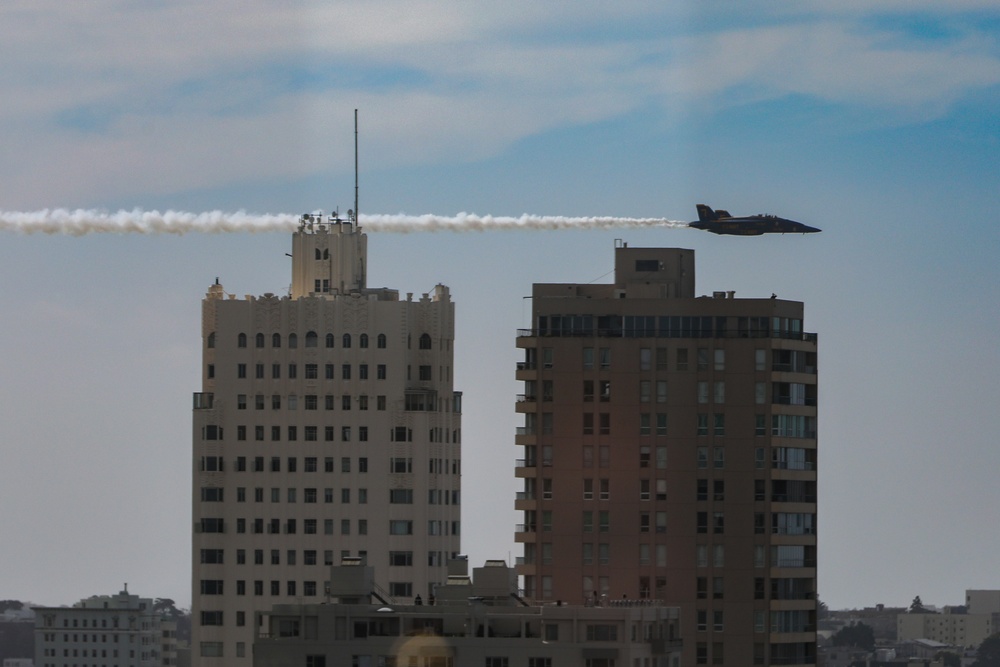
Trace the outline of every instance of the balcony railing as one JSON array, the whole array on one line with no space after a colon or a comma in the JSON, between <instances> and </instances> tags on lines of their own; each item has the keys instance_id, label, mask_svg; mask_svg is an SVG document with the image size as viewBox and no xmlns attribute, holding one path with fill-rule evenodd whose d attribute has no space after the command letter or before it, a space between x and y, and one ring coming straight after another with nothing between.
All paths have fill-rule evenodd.
<instances>
[{"instance_id":1,"label":"balcony railing","mask_svg":"<svg viewBox=\"0 0 1000 667\"><path fill-rule=\"evenodd\" d=\"M771 499L772 502L808 503L816 503L816 494L772 494Z\"/></svg>"},{"instance_id":2,"label":"balcony railing","mask_svg":"<svg viewBox=\"0 0 1000 667\"><path fill-rule=\"evenodd\" d=\"M781 558L773 560L772 567L781 568L812 568L816 566L816 558L793 558L779 559Z\"/></svg>"},{"instance_id":3,"label":"balcony railing","mask_svg":"<svg viewBox=\"0 0 1000 667\"><path fill-rule=\"evenodd\" d=\"M796 470L811 471L815 470L815 465L813 462L791 461L793 462L785 461L772 461L772 469Z\"/></svg>"},{"instance_id":4,"label":"balcony railing","mask_svg":"<svg viewBox=\"0 0 1000 667\"><path fill-rule=\"evenodd\" d=\"M797 405L813 407L817 406L817 399L814 397L807 397L800 402L793 402L792 398L787 396L778 396L773 399L772 403L779 405Z\"/></svg>"},{"instance_id":5,"label":"balcony railing","mask_svg":"<svg viewBox=\"0 0 1000 667\"><path fill-rule=\"evenodd\" d=\"M799 366L789 363L774 363L772 366L772 370L778 372L791 372L814 375L817 373L817 367L807 365Z\"/></svg>"},{"instance_id":6,"label":"balcony railing","mask_svg":"<svg viewBox=\"0 0 1000 667\"><path fill-rule=\"evenodd\" d=\"M796 527L780 526L772 526L772 534L779 535L801 536L806 535L816 535L816 528L811 526Z\"/></svg>"}]
</instances>

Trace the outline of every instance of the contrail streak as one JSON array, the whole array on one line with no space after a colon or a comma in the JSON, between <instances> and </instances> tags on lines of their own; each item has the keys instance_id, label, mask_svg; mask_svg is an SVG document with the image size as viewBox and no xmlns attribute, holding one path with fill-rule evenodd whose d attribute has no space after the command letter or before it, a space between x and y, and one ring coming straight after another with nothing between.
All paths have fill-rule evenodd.
<instances>
[{"instance_id":1,"label":"contrail streak","mask_svg":"<svg viewBox=\"0 0 1000 667\"><path fill-rule=\"evenodd\" d=\"M99 233L167 234L249 232L292 232L299 228L301 216L294 214L251 214L244 211L230 212L216 211L197 213L174 211L161 212L140 210L109 212L94 210L47 209L33 212L0 212L0 230L32 234L39 233L78 236ZM659 227L686 227L687 223L668 219L600 216L587 217L550 216L524 214L518 217L481 215L462 212L454 216L422 215L361 215L359 222L366 231L385 233L451 232L509 230L597 229Z\"/></svg>"}]
</instances>

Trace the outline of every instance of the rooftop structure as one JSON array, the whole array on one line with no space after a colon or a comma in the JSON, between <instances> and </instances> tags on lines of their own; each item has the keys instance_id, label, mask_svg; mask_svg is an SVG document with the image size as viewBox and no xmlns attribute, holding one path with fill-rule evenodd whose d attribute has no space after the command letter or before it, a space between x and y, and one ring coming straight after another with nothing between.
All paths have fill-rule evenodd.
<instances>
[{"instance_id":1,"label":"rooftop structure","mask_svg":"<svg viewBox=\"0 0 1000 667\"><path fill-rule=\"evenodd\" d=\"M624 600L602 607L554 604L531 606L517 595L515 573L502 561L489 561L469 578L464 561L453 562L451 575L431 599L421 599L418 604L387 604L371 593L372 570L359 565L331 568L330 604L278 605L259 615L254 650L254 667L276 667L290 664L317 667L350 667L383 665L441 667L524 665L532 667L604 667L639 664L651 667L677 667L680 657L680 631L677 609L645 601Z\"/></svg>"}]
</instances>

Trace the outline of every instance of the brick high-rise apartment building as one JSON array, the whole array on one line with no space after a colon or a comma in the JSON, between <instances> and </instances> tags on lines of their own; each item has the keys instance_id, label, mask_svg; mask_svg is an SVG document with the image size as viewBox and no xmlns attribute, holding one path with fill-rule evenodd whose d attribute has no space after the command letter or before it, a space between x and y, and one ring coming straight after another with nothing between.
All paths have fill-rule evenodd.
<instances>
[{"instance_id":1,"label":"brick high-rise apartment building","mask_svg":"<svg viewBox=\"0 0 1000 667\"><path fill-rule=\"evenodd\" d=\"M346 556L361 557L373 567L384 598L405 602L429 595L435 583L447 580L447 559L459 552L461 448L461 400L453 388L454 307L447 287L438 285L432 294L400 300L397 290L366 287L367 244L355 221L306 215L293 237L291 295L237 298L212 284L203 302L202 333L203 340L202 389L193 396L193 659L198 665L250 665L254 614L278 604L322 602L330 566Z\"/></svg>"},{"instance_id":2,"label":"brick high-rise apartment building","mask_svg":"<svg viewBox=\"0 0 1000 667\"><path fill-rule=\"evenodd\" d=\"M516 374L525 386L516 408L525 418L515 442L524 449L515 474L525 482L515 506L524 514L515 539L522 544L525 594L533 599L602 604L621 598L655 598L681 607L685 665L802 665L816 663L816 492L817 338L803 329L803 303L775 298L737 298L729 291L696 298L694 251L681 249L636 248L616 247L614 284L535 284L531 330L520 332L517 344L525 352Z\"/></svg>"}]
</instances>

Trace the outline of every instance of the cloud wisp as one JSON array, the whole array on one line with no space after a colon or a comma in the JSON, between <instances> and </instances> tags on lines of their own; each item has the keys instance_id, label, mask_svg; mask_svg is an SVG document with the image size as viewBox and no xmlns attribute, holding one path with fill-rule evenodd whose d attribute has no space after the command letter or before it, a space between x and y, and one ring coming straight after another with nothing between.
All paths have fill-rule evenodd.
<instances>
[{"instance_id":1,"label":"cloud wisp","mask_svg":"<svg viewBox=\"0 0 1000 667\"><path fill-rule=\"evenodd\" d=\"M111 213L94 210L53 209L28 212L0 212L0 230L28 234L53 234L75 236L104 233L125 234L157 234L291 232L303 225L302 216L294 214L253 214L242 211L232 212L214 211L198 213L175 211L119 211ZM660 218L646 218L603 216L576 217L523 214L519 216L493 216L462 212L452 216L391 214L361 215L359 221L366 230L381 233L451 232L517 230L598 229L652 227L675 228L687 227L686 222Z\"/></svg>"}]
</instances>

